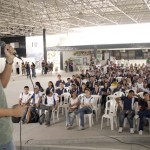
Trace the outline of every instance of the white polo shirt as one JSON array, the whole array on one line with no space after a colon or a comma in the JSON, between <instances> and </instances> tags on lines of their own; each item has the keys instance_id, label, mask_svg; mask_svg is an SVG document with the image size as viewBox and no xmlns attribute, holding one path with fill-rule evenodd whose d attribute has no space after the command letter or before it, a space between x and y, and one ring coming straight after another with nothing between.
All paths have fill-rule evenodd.
<instances>
[{"instance_id":1,"label":"white polo shirt","mask_svg":"<svg viewBox=\"0 0 150 150\"><path fill-rule=\"evenodd\" d=\"M37 104L39 102L39 98L42 97L42 92L39 91L39 93L35 94L35 101L34 104ZM34 97L34 93L32 96L32 99L33 97L34 99L33 95ZM32 100L32 104L33 102L33 98Z\"/></svg>"},{"instance_id":2,"label":"white polo shirt","mask_svg":"<svg viewBox=\"0 0 150 150\"><path fill-rule=\"evenodd\" d=\"M58 95L59 94L53 94L51 97L47 96L46 95L47 99L47 103L46 106L54 106L54 100L55 102L59 100Z\"/></svg>"},{"instance_id":3,"label":"white polo shirt","mask_svg":"<svg viewBox=\"0 0 150 150\"><path fill-rule=\"evenodd\" d=\"M22 103L26 103L32 96L32 94L28 93L29 94L25 94L24 92L20 93L19 98L19 100L20 98Z\"/></svg>"},{"instance_id":4,"label":"white polo shirt","mask_svg":"<svg viewBox=\"0 0 150 150\"><path fill-rule=\"evenodd\" d=\"M88 104L92 104L94 102L94 98L90 96L90 97L83 96L81 99L81 103Z\"/></svg>"}]
</instances>

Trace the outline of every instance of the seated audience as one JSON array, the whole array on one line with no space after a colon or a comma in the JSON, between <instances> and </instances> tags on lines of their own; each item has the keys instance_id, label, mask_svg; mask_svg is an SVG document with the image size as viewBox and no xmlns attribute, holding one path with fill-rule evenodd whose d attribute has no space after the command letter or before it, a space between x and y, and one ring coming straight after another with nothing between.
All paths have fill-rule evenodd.
<instances>
[{"instance_id":1,"label":"seated audience","mask_svg":"<svg viewBox=\"0 0 150 150\"><path fill-rule=\"evenodd\" d=\"M89 114L93 113L92 110L92 105L94 101L94 99L95 98L91 97L91 93L90 89L86 88L85 91L85 96L82 97L81 100L80 108L75 112L76 116L78 113L80 117L80 126L79 130L84 130L84 114Z\"/></svg>"},{"instance_id":2,"label":"seated audience","mask_svg":"<svg viewBox=\"0 0 150 150\"><path fill-rule=\"evenodd\" d=\"M77 92L76 91L72 91L71 93L71 97L69 101L69 106L66 111L66 128L69 129L71 128L74 122L75 116L75 111L77 110L80 103L78 97L77 96Z\"/></svg>"},{"instance_id":3,"label":"seated audience","mask_svg":"<svg viewBox=\"0 0 150 150\"><path fill-rule=\"evenodd\" d=\"M146 92L143 93L144 99L140 100L139 103L139 112L138 113L140 121L139 124L139 135L142 135L143 133L144 125L144 121L146 118L150 118L150 98L148 93Z\"/></svg>"}]
</instances>

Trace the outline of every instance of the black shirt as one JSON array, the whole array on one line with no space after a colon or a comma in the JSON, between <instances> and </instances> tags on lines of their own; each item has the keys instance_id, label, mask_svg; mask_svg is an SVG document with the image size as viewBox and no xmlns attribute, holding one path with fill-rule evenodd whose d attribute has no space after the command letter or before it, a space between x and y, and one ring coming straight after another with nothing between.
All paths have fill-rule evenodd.
<instances>
[{"instance_id":1,"label":"black shirt","mask_svg":"<svg viewBox=\"0 0 150 150\"><path fill-rule=\"evenodd\" d=\"M126 110L133 110L133 106L132 106L136 101L137 103L137 99L133 98L131 98L123 96L124 97L121 97L122 102L123 100L123 109ZM132 103L132 101L133 101L133 102Z\"/></svg>"},{"instance_id":2,"label":"black shirt","mask_svg":"<svg viewBox=\"0 0 150 150\"><path fill-rule=\"evenodd\" d=\"M145 110L149 107L148 106L147 102L143 99L144 100L140 100L139 102L139 106L141 106L140 110Z\"/></svg>"}]
</instances>

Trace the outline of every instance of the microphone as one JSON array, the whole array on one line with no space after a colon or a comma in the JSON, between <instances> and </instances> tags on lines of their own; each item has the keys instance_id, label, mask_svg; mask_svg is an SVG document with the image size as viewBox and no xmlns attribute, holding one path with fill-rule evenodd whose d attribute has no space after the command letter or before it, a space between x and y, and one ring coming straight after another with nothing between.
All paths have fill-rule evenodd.
<instances>
[{"instance_id":1,"label":"microphone","mask_svg":"<svg viewBox=\"0 0 150 150\"><path fill-rule=\"evenodd\" d=\"M19 59L23 62L24 62L22 58L16 53L12 54Z\"/></svg>"},{"instance_id":2,"label":"microphone","mask_svg":"<svg viewBox=\"0 0 150 150\"><path fill-rule=\"evenodd\" d=\"M12 54L23 62L22 58L17 54L16 49L15 52ZM4 48L6 44L4 41L0 41L0 47Z\"/></svg>"}]
</instances>

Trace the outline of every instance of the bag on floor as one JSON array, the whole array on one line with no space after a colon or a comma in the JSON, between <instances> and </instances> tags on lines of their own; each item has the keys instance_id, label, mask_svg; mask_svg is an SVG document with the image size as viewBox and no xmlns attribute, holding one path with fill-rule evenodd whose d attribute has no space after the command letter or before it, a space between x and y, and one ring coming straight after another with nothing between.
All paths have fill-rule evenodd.
<instances>
[{"instance_id":1,"label":"bag on floor","mask_svg":"<svg viewBox=\"0 0 150 150\"><path fill-rule=\"evenodd\" d=\"M12 122L15 123L19 123L21 119L21 117L16 117L12 116ZM15 104L17 105L13 105L12 108L15 108L19 106L19 104Z\"/></svg>"},{"instance_id":2,"label":"bag on floor","mask_svg":"<svg viewBox=\"0 0 150 150\"><path fill-rule=\"evenodd\" d=\"M33 109L31 112L29 123L37 123L39 120L39 115L37 111L38 110Z\"/></svg>"}]
</instances>

